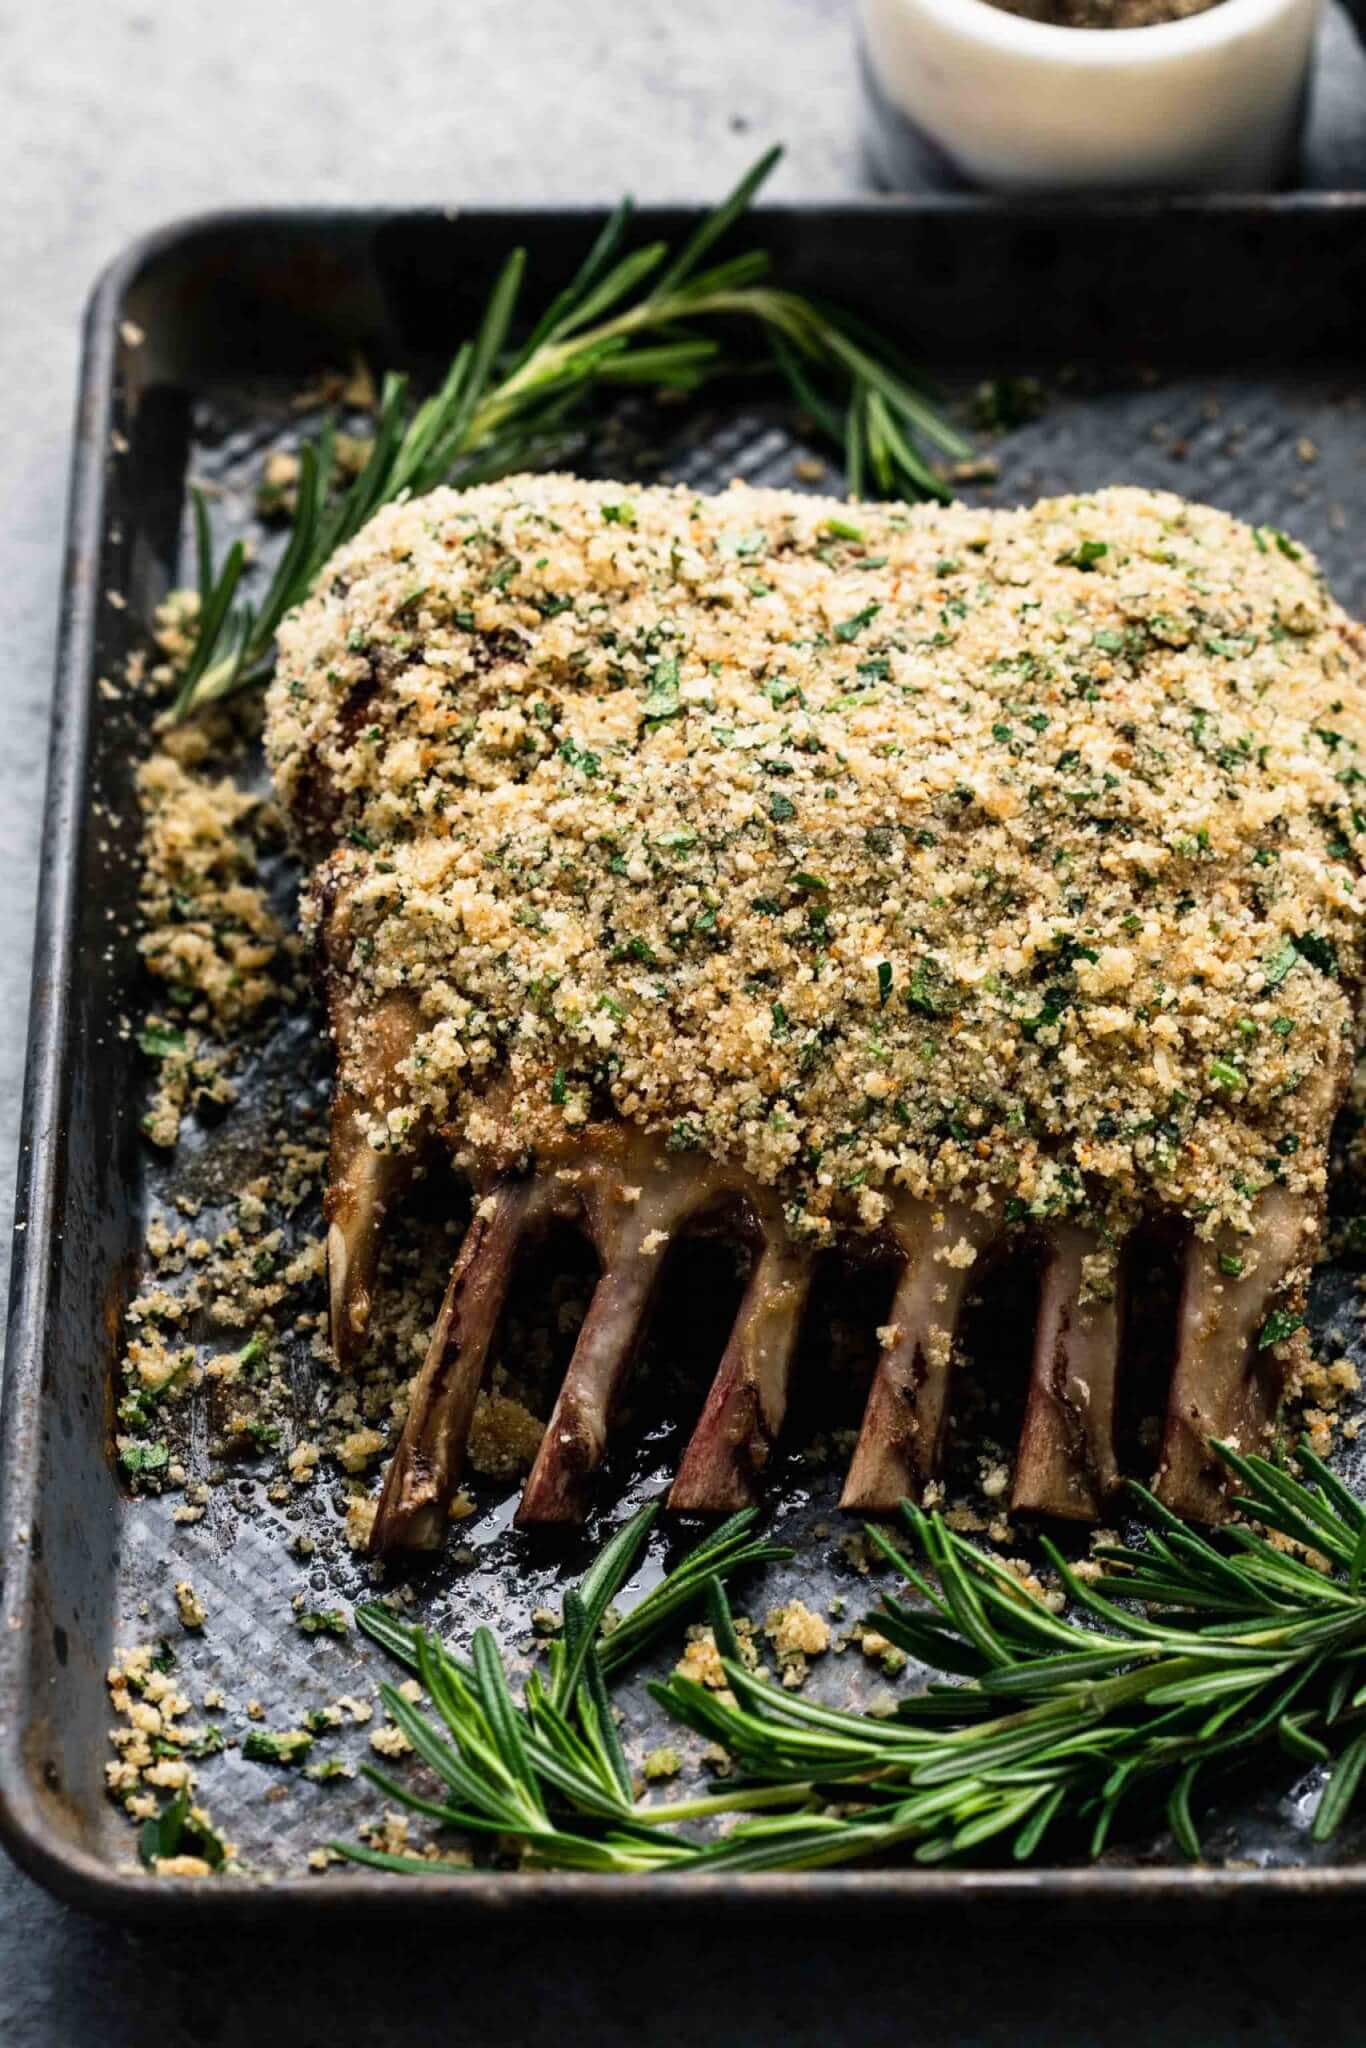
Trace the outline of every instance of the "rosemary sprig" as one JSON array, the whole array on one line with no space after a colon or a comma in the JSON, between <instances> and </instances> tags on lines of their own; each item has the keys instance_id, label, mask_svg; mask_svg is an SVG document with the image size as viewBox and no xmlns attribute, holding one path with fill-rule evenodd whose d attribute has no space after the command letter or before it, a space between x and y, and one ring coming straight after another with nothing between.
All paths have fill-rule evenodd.
<instances>
[{"instance_id":1,"label":"rosemary sprig","mask_svg":"<svg viewBox=\"0 0 1366 2048\"><path fill-rule=\"evenodd\" d=\"M781 156L769 150L675 253L662 241L625 249L635 209L629 197L616 206L574 278L516 343L510 343L525 271L525 251L513 249L497 278L475 335L460 346L438 391L414 407L407 377L392 373L383 378L369 459L345 491L336 490L335 431L330 421L302 448L292 532L264 593L255 603L241 597L248 556L241 540L215 565L203 494L194 493L199 612L194 645L171 710L175 720L269 678L278 624L305 597L328 558L384 504L449 483L469 485L537 464L563 449L599 387L642 386L688 391L733 364L713 329L738 322L755 325L768 343L771 365L822 433L843 453L851 495L872 487L886 496L948 496L921 444L961 458L970 446L918 389L914 373L895 351L852 318L772 282L770 256L756 249L705 266L704 260L745 212Z\"/></svg>"},{"instance_id":2,"label":"rosemary sprig","mask_svg":"<svg viewBox=\"0 0 1366 2048\"><path fill-rule=\"evenodd\" d=\"M430 1802L371 1766L364 1773L391 1799L433 1820L472 1833L517 1838L530 1865L589 1870L652 1870L690 1860L691 1846L659 1831L660 1819L697 1818L732 1808L731 1799L702 1799L639 1813L606 1690L606 1671L621 1668L703 1593L744 1568L790 1557L788 1548L751 1536L757 1512L743 1511L719 1526L612 1631L600 1634L614 1598L636 1565L658 1510L653 1504L642 1509L607 1545L579 1586L565 1595L563 1635L551 1645L547 1684L534 1672L527 1681L521 1710L512 1702L502 1661L488 1629L476 1630L469 1662L455 1657L431 1633L400 1623L378 1603L356 1609L358 1626L421 1678L443 1726L421 1713L393 1686L381 1686L383 1705L452 1797ZM429 1861L339 1842L337 1852L375 1868L432 1870ZM606 1825L600 1837L561 1823L565 1814ZM773 1795L758 1795L752 1804L770 1804Z\"/></svg>"},{"instance_id":3,"label":"rosemary sprig","mask_svg":"<svg viewBox=\"0 0 1366 2048\"><path fill-rule=\"evenodd\" d=\"M548 1688L534 1673L514 1708L491 1637L481 1630L473 1666L459 1666L430 1639L362 1612L362 1625L419 1669L444 1729L386 1688L386 1704L460 1805L435 1805L371 1771L391 1798L452 1826L518 1837L528 1861L559 1867L646 1871L800 1869L883 1856L907 1844L921 1862L968 1857L988 1846L1027 1861L1060 1823L1084 1827L1083 1852L1098 1856L1123 1808L1162 1798L1175 1843L1191 1858L1201 1853L1193 1801L1201 1778L1275 1742L1295 1765L1330 1765L1311 1833L1318 1844L1337 1832L1366 1773L1366 1508L1304 1447L1302 1477L1218 1446L1241 1487L1239 1510L1313 1553L1296 1556L1240 1521L1217 1543L1182 1524L1142 1488L1133 1489L1150 1524L1141 1547L1102 1546L1098 1576L1083 1578L1046 1539L1042 1547L1080 1618L1066 1619L996 1559L907 1503L902 1512L920 1563L877 1529L868 1533L923 1606L886 1594L871 1622L899 1647L967 1682L933 1685L888 1719L819 1705L768 1682L744 1666L720 1577L767 1549L740 1517L682 1564L604 1644L596 1630L649 1525L633 1523L566 1602L566 1636L553 1655ZM718 1694L676 1674L650 1691L672 1717L727 1748L745 1773L694 1799L659 1805L634 1800L605 1688L604 1648L622 1638L619 1666L704 1588L730 1691ZM741 1816L721 1838L699 1840L677 1828L721 1815ZM431 1862L336 1845L371 1864L431 1871Z\"/></svg>"},{"instance_id":4,"label":"rosemary sprig","mask_svg":"<svg viewBox=\"0 0 1366 2048\"><path fill-rule=\"evenodd\" d=\"M1306 1486L1268 1463L1222 1450L1245 1488L1239 1507L1345 1567L1345 1578L1284 1554L1247 1526L1234 1525L1226 1551L1180 1523L1142 1489L1134 1490L1154 1524L1141 1549L1110 1547L1096 1554L1110 1569L1088 1584L1046 1540L1043 1546L1067 1593L1090 1622L1064 1621L999 1562L909 1505L902 1510L934 1584L879 1531L869 1531L890 1562L928 1603L928 1613L885 1596L875 1624L894 1643L933 1665L968 1676L967 1686L937 1686L903 1705L894 1725L822 1708L761 1685L740 1667L727 1666L735 1707L676 1677L656 1692L671 1712L725 1744L753 1777L859 1785L888 1812L861 1822L861 1842L818 1831L782 1844L806 1863L840 1861L912 1837L923 1862L964 1854L997 1836L1009 1836L1016 1858L1031 1857L1059 1817L1088 1824L1087 1853L1098 1856L1125 1800L1160 1789L1174 1836L1186 1855L1200 1854L1191 1797L1200 1773L1237 1760L1272 1738L1299 1762L1338 1760L1314 1820L1314 1840L1328 1840L1347 1810L1366 1758L1354 1716L1366 1701L1366 1602L1358 1586L1364 1510L1311 1454L1302 1453L1315 1484ZM730 1867L771 1867L758 1826L734 1831Z\"/></svg>"}]
</instances>

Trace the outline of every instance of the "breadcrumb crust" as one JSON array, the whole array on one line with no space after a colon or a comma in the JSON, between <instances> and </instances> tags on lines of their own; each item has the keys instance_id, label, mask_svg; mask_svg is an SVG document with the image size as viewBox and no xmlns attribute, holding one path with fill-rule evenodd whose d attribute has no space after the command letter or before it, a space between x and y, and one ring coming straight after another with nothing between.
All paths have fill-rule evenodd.
<instances>
[{"instance_id":1,"label":"breadcrumb crust","mask_svg":"<svg viewBox=\"0 0 1366 2048\"><path fill-rule=\"evenodd\" d=\"M1350 1049L1360 942L1362 636L1327 594L1312 558L1284 536L1166 494L1120 489L1003 510L863 507L740 486L718 497L529 477L388 508L335 559L312 598L283 628L267 741L278 788L312 845L334 847L315 880L312 917L340 924L347 974L364 1007L397 990L417 999L420 1032L369 1137L381 1149L444 1125L458 1154L525 1156L605 1110L783 1186L793 1230L820 1239L842 1218L875 1228L894 1189L925 1197L1005 1195L1020 1218L1087 1209L1115 1225L1154 1202L1246 1231L1261 1188L1321 1192L1332 1103ZM341 1053L364 1090L365 1029Z\"/></svg>"}]
</instances>

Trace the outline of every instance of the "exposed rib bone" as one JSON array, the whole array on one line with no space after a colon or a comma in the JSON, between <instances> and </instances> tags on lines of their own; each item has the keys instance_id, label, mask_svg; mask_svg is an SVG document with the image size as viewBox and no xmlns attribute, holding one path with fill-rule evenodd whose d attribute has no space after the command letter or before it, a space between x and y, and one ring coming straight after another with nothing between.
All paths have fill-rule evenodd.
<instances>
[{"instance_id":1,"label":"exposed rib bone","mask_svg":"<svg viewBox=\"0 0 1366 2048\"><path fill-rule=\"evenodd\" d=\"M1050 1235L1048 1260L1043 1279L1028 1401L1018 1452L1011 1506L1078 1520L1095 1519L1118 1480L1114 1425L1120 1323L1117 1299L1087 1298L1082 1262L1100 1251L1100 1241L1090 1232L1063 1226Z\"/></svg>"},{"instance_id":2,"label":"exposed rib bone","mask_svg":"<svg viewBox=\"0 0 1366 2048\"><path fill-rule=\"evenodd\" d=\"M331 1149L332 1163L326 1206L330 1333L337 1360L344 1368L354 1364L368 1334L374 1281L382 1244L385 1217L411 1181L415 1163L412 1153L377 1153L352 1127L351 1113L340 1104L334 1114ZM350 1154L339 1171L337 1159L344 1146Z\"/></svg>"},{"instance_id":3,"label":"exposed rib bone","mask_svg":"<svg viewBox=\"0 0 1366 2048\"><path fill-rule=\"evenodd\" d=\"M340 1074L332 1111L328 1190L324 1209L329 1223L327 1245L331 1338L339 1362L346 1367L356 1360L368 1331L373 1287L387 1215L411 1183L420 1153L412 1144L398 1150L378 1151L370 1144L365 1111L381 1113L386 1097L398 1098L395 1069L411 1050L418 1024L415 1006L406 995L390 995L362 1020L354 1020L344 999L334 998L332 1011ZM365 1075L365 1099L347 1083L350 1069Z\"/></svg>"},{"instance_id":4,"label":"exposed rib bone","mask_svg":"<svg viewBox=\"0 0 1366 2048\"><path fill-rule=\"evenodd\" d=\"M1316 1228L1313 1206L1307 1199L1274 1188L1262 1197L1256 1233L1223 1246L1194 1239L1187 1249L1176 1351L1156 1493L1176 1514L1216 1522L1227 1512L1221 1487L1222 1469L1208 1448L1211 1437L1228 1441L1245 1452L1261 1448L1284 1391L1285 1370L1274 1345L1258 1346L1258 1335L1277 1296L1292 1312L1302 1308L1305 1276ZM1240 1275L1221 1268L1221 1253L1241 1258L1245 1271Z\"/></svg>"},{"instance_id":5,"label":"exposed rib bone","mask_svg":"<svg viewBox=\"0 0 1366 2048\"><path fill-rule=\"evenodd\" d=\"M956 1324L973 1265L999 1229L997 1215L954 1204L938 1211L923 1203L906 1203L898 1212L892 1228L907 1257L889 1316L896 1335L879 1360L840 1506L867 1512L890 1512L904 1495L917 1499L940 1470ZM964 1243L974 1256L963 1262L952 1256Z\"/></svg>"},{"instance_id":6,"label":"exposed rib bone","mask_svg":"<svg viewBox=\"0 0 1366 2048\"><path fill-rule=\"evenodd\" d=\"M609 1424L637 1352L664 1263L664 1242L712 1190L712 1169L689 1174L674 1160L626 1162L642 1177L627 1193L619 1164L611 1158L585 1169L582 1176L585 1217L602 1265L602 1272L518 1510L519 1525L582 1521L589 1501L588 1483L604 1456Z\"/></svg>"},{"instance_id":7,"label":"exposed rib bone","mask_svg":"<svg viewBox=\"0 0 1366 2048\"><path fill-rule=\"evenodd\" d=\"M517 1246L527 1228L550 1209L552 1192L541 1182L525 1180L502 1184L478 1206L455 1264L415 1390L401 1439L389 1466L369 1544L375 1555L394 1548L433 1549L441 1543L448 1503L458 1479L485 1363L504 1303Z\"/></svg>"},{"instance_id":8,"label":"exposed rib bone","mask_svg":"<svg viewBox=\"0 0 1366 2048\"><path fill-rule=\"evenodd\" d=\"M758 1500L758 1481L769 1458L784 1417L790 1371L810 1282L810 1257L793 1252L785 1242L779 1217L766 1234L719 1368L669 1495L669 1507L684 1511L730 1512L752 1504Z\"/></svg>"}]
</instances>

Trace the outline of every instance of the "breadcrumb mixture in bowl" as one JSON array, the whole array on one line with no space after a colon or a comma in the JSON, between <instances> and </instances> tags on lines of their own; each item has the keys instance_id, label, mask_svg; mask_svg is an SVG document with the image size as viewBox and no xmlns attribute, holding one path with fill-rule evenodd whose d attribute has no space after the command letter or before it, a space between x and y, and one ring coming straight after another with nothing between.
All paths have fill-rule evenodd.
<instances>
[{"instance_id":1,"label":"breadcrumb mixture in bowl","mask_svg":"<svg viewBox=\"0 0 1366 2048\"><path fill-rule=\"evenodd\" d=\"M1154 1205L1245 1232L1264 1189L1321 1197L1331 1114L1350 1060L1360 953L1364 642L1295 542L1168 494L1121 488L1011 511L860 506L738 486L719 496L530 476L390 507L338 555L313 596L283 628L267 740L278 788L315 855L310 914L357 994L358 1028L341 1050L344 1083L364 1089L365 1020L398 1000L414 1021L396 1088L370 1104L370 1144L400 1148L441 1127L459 1156L516 1163L607 1114L780 1187L793 1233L819 1243L846 1221L875 1229L893 1193L1005 1203L1008 1221L1084 1212L1115 1230Z\"/></svg>"}]
</instances>

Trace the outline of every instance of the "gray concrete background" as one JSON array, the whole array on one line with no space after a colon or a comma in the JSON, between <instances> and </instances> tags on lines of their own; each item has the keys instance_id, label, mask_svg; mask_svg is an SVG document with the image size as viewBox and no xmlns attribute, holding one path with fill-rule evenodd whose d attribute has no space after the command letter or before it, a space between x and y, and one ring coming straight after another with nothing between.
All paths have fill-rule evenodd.
<instances>
[{"instance_id":1,"label":"gray concrete background","mask_svg":"<svg viewBox=\"0 0 1366 2048\"><path fill-rule=\"evenodd\" d=\"M859 119L849 0L383 0L240 0L212 9L194 0L0 0L0 1091L0 1217L11 1205L68 442L81 305L98 268L132 237L174 216L233 203L611 199L627 186L643 199L712 198L773 138L790 146L773 194L832 194L860 187ZM1135 1929L918 1932L912 1927L762 1929L643 1927L410 1933L282 1946L266 1936L162 1943L89 1924L48 1898L0 1859L0 2048L179 2048L179 2044L406 2042L427 2037L532 2044L578 2034L601 2045L654 2044L980 2043L985 2048L1086 2048L1102 2043L1359 2044L1366 2035L1356 1944L1326 1930ZM1317 186L1366 185L1366 63L1340 14L1326 22L1305 176Z\"/></svg>"}]
</instances>

